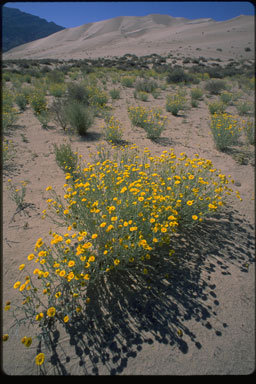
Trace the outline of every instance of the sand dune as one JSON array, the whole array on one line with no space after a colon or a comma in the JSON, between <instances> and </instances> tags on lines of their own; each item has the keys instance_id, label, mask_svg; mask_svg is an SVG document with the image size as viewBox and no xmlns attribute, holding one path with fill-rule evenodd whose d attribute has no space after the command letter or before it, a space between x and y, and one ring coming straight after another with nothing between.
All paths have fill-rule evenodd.
<instances>
[{"instance_id":1,"label":"sand dune","mask_svg":"<svg viewBox=\"0 0 256 384\"><path fill-rule=\"evenodd\" d=\"M239 58L245 54L244 48L249 45L252 49L246 54L246 58L253 58L254 32L254 16L240 16L226 21L218 22L208 18L192 20L181 18L175 18L168 15L153 14L141 17L123 16L98 22L86 24L73 28L66 29L49 36L12 49L3 55L3 59L34 58L82 59L88 57L111 56L121 56L128 52L140 56L155 53L166 55L174 50L182 50L183 54L202 55L209 58L218 50L219 57L226 58Z\"/></svg>"}]
</instances>

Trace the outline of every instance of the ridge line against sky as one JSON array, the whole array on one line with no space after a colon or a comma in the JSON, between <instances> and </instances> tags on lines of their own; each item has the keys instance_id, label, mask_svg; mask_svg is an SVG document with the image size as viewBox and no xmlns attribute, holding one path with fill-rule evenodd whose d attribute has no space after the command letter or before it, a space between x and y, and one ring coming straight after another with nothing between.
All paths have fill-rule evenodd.
<instances>
[{"instance_id":1,"label":"ridge line against sky","mask_svg":"<svg viewBox=\"0 0 256 384\"><path fill-rule=\"evenodd\" d=\"M68 2L60 2L6 2L4 5L10 8L16 8L23 12L31 14L47 20L49 22L53 22L58 25L67 28L77 27L86 24L109 19L121 16L145 16L151 14L164 14L176 17L183 17L188 19L211 18L217 21L224 21L242 15L255 15L255 8L253 3L245 1L236 1L232 2L218 1L214 1L210 2L206 1L197 2L191 1L187 2L185 1L173 2L149 1L139 2L135 1L123 2L109 2L105 1L85 2L78 1Z\"/></svg>"}]
</instances>

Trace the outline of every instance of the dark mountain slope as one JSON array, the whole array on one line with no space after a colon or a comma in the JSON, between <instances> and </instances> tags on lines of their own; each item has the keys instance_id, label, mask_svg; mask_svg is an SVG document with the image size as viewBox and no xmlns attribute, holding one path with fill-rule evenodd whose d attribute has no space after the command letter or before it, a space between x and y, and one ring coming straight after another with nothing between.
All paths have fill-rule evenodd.
<instances>
[{"instance_id":1,"label":"dark mountain slope","mask_svg":"<svg viewBox=\"0 0 256 384\"><path fill-rule=\"evenodd\" d=\"M9 8L4 6L1 10L2 12L2 52L5 52L17 46L48 36L61 30L65 29L64 27L57 25L53 22L47 22L46 20L36 16L31 15L14 8Z\"/></svg>"}]
</instances>

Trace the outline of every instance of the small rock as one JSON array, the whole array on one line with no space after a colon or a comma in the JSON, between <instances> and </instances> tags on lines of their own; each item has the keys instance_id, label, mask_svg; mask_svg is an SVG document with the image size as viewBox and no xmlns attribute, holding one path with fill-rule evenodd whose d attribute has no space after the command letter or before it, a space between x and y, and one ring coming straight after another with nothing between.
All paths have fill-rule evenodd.
<instances>
[{"instance_id":1,"label":"small rock","mask_svg":"<svg viewBox=\"0 0 256 384\"><path fill-rule=\"evenodd\" d=\"M238 187L242 186L240 185L242 184L238 181L235 181L234 185Z\"/></svg>"}]
</instances>

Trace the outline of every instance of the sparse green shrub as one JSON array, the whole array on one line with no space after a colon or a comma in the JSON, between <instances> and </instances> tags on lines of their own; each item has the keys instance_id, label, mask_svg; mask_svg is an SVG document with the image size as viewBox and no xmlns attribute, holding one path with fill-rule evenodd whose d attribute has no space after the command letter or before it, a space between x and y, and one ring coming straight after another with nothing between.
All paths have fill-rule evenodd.
<instances>
[{"instance_id":1,"label":"sparse green shrub","mask_svg":"<svg viewBox=\"0 0 256 384\"><path fill-rule=\"evenodd\" d=\"M73 83L69 83L71 84L68 84L67 92L67 96L70 102L76 102L81 103L85 105L89 105L89 101L90 93L87 87L83 86L84 85Z\"/></svg>"},{"instance_id":2,"label":"sparse green shrub","mask_svg":"<svg viewBox=\"0 0 256 384\"><path fill-rule=\"evenodd\" d=\"M239 115L245 115L251 112L252 110L252 106L251 104L247 102L242 102L244 103L237 103L236 106L237 110Z\"/></svg>"},{"instance_id":3,"label":"sparse green shrub","mask_svg":"<svg viewBox=\"0 0 256 384\"><path fill-rule=\"evenodd\" d=\"M187 73L181 68L177 67L178 68L171 69L167 75L167 83L182 83L180 82L188 83L192 81L192 75Z\"/></svg>"},{"instance_id":4,"label":"sparse green shrub","mask_svg":"<svg viewBox=\"0 0 256 384\"><path fill-rule=\"evenodd\" d=\"M57 165L65 172L69 172L73 174L73 173L77 167L78 161L78 154L72 151L70 143L66 143L68 144L62 144L59 146L56 144L54 144L54 148L55 158Z\"/></svg>"},{"instance_id":5,"label":"sparse green shrub","mask_svg":"<svg viewBox=\"0 0 256 384\"><path fill-rule=\"evenodd\" d=\"M50 120L50 117L49 110L45 110L41 112L42 113L37 114L37 117L40 122L42 126L42 128L46 129Z\"/></svg>"},{"instance_id":6,"label":"sparse green shrub","mask_svg":"<svg viewBox=\"0 0 256 384\"><path fill-rule=\"evenodd\" d=\"M158 85L156 81L152 80L148 80L144 79L145 80L140 80L136 83L135 88L137 92L151 93L155 90L157 89Z\"/></svg>"},{"instance_id":7,"label":"sparse green shrub","mask_svg":"<svg viewBox=\"0 0 256 384\"><path fill-rule=\"evenodd\" d=\"M148 93L142 91L138 91L138 93L135 89L134 94L134 98L145 102L148 101Z\"/></svg>"},{"instance_id":8,"label":"sparse green shrub","mask_svg":"<svg viewBox=\"0 0 256 384\"><path fill-rule=\"evenodd\" d=\"M209 94L217 95L221 93L221 91L225 90L226 89L226 85L225 81L218 79L212 79L208 81L205 86L205 89L211 93Z\"/></svg>"},{"instance_id":9,"label":"sparse green shrub","mask_svg":"<svg viewBox=\"0 0 256 384\"><path fill-rule=\"evenodd\" d=\"M233 99L233 94L227 91L223 91L220 96L220 99L224 104L229 105L230 105Z\"/></svg>"},{"instance_id":10,"label":"sparse green shrub","mask_svg":"<svg viewBox=\"0 0 256 384\"><path fill-rule=\"evenodd\" d=\"M134 86L135 81L135 77L134 76L126 77L128 76L124 77L121 80L121 84L126 87L130 88Z\"/></svg>"},{"instance_id":11,"label":"sparse green shrub","mask_svg":"<svg viewBox=\"0 0 256 384\"><path fill-rule=\"evenodd\" d=\"M200 88L192 88L190 94L192 99L195 100L201 100L203 96L203 90Z\"/></svg>"},{"instance_id":12,"label":"sparse green shrub","mask_svg":"<svg viewBox=\"0 0 256 384\"><path fill-rule=\"evenodd\" d=\"M113 88L115 89L111 89L109 92L110 95L113 100L116 99L120 99L120 91L121 90L117 89Z\"/></svg>"},{"instance_id":13,"label":"sparse green shrub","mask_svg":"<svg viewBox=\"0 0 256 384\"><path fill-rule=\"evenodd\" d=\"M243 129L245 133L247 140L251 145L255 145L255 124L253 120L249 120L245 122L244 121Z\"/></svg>"},{"instance_id":14,"label":"sparse green shrub","mask_svg":"<svg viewBox=\"0 0 256 384\"><path fill-rule=\"evenodd\" d=\"M94 118L92 111L86 106L84 104L76 102L76 103L72 102L74 103L70 103L67 107L67 118L72 130L73 130L82 136L85 135L90 126L92 125Z\"/></svg>"},{"instance_id":15,"label":"sparse green shrub","mask_svg":"<svg viewBox=\"0 0 256 384\"><path fill-rule=\"evenodd\" d=\"M214 101L216 102L209 103L208 106L210 113L211 114L213 115L215 113L223 113L225 110L226 106L227 105L220 101Z\"/></svg>"},{"instance_id":16,"label":"sparse green shrub","mask_svg":"<svg viewBox=\"0 0 256 384\"><path fill-rule=\"evenodd\" d=\"M26 107L28 103L28 101L26 97L23 93L20 93L16 95L15 100L16 103L22 112L25 111Z\"/></svg>"},{"instance_id":17,"label":"sparse green shrub","mask_svg":"<svg viewBox=\"0 0 256 384\"><path fill-rule=\"evenodd\" d=\"M63 83L54 83L49 85L49 91L50 95L51 95L55 97L62 97L64 94L67 88L67 86Z\"/></svg>"},{"instance_id":18,"label":"sparse green shrub","mask_svg":"<svg viewBox=\"0 0 256 384\"><path fill-rule=\"evenodd\" d=\"M56 99L58 100L54 100L51 106L50 111L54 121L59 125L64 129L65 131L68 125L67 108L67 104L66 100L60 99Z\"/></svg>"}]
</instances>

